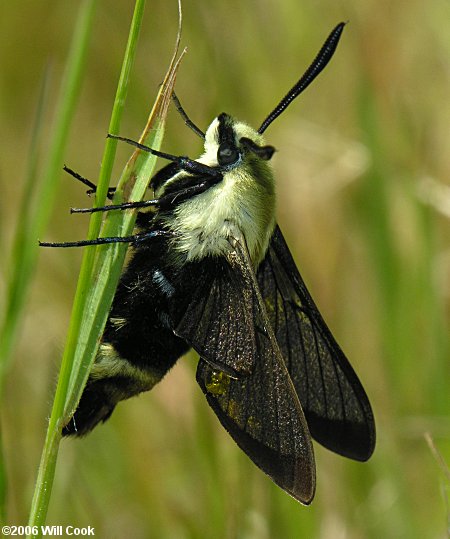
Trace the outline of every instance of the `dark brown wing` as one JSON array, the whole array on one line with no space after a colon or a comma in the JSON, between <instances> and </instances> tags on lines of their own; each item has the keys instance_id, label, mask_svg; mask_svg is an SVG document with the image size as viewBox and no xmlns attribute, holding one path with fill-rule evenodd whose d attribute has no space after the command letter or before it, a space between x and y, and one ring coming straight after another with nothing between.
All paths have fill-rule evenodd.
<instances>
[{"instance_id":1,"label":"dark brown wing","mask_svg":"<svg viewBox=\"0 0 450 539\"><path fill-rule=\"evenodd\" d=\"M176 287L182 291L186 291L183 298L175 299L182 316L175 317L175 333L186 341L211 365L237 378L243 375L250 374L254 368L256 343L255 326L256 310L251 284L248 280L244 283L242 273L236 271L224 257L211 257L196 263L187 265L184 272L183 281Z\"/></svg>"},{"instance_id":2,"label":"dark brown wing","mask_svg":"<svg viewBox=\"0 0 450 539\"><path fill-rule=\"evenodd\" d=\"M210 266L208 278L204 274L203 282L208 285L199 289L175 331L186 340L202 355L197 370L197 380L212 408L225 428L244 452L277 484L300 502L307 504L311 502L315 489L315 467L312 445L307 425L294 387L287 371L262 304L262 300L257 288L256 278L251 268L245 246L242 240L233 245L225 259L215 262L220 265L220 272ZM251 368L250 372L237 378L230 377L217 366L220 362L236 367L240 366L239 354L236 350L251 354L252 361L245 361ZM217 357L213 349L221 350L222 357ZM208 357L215 358L212 363Z\"/></svg>"},{"instance_id":3,"label":"dark brown wing","mask_svg":"<svg viewBox=\"0 0 450 539\"><path fill-rule=\"evenodd\" d=\"M358 378L341 349L334 339L312 299L296 267L279 227L276 227L266 257L258 269L257 277L268 315L287 368L300 400L312 436L324 446L337 453L361 461L367 460L373 452L375 443L375 428L373 414L366 394Z\"/></svg>"}]
</instances>

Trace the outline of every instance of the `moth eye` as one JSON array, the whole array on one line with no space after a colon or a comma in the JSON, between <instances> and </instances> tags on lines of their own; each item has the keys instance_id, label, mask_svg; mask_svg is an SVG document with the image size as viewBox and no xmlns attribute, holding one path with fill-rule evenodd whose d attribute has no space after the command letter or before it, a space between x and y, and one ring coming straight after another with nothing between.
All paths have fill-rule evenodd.
<instances>
[{"instance_id":1,"label":"moth eye","mask_svg":"<svg viewBox=\"0 0 450 539\"><path fill-rule=\"evenodd\" d=\"M240 155L239 152L235 146L228 143L223 143L219 146L217 154L217 158L219 165L228 165L236 163L239 159Z\"/></svg>"}]
</instances>

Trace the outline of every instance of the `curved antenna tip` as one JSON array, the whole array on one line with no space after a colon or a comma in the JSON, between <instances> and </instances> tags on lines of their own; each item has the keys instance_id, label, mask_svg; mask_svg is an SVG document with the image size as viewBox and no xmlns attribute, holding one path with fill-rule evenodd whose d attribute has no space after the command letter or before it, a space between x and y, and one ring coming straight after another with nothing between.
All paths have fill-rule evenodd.
<instances>
[{"instance_id":1,"label":"curved antenna tip","mask_svg":"<svg viewBox=\"0 0 450 539\"><path fill-rule=\"evenodd\" d=\"M328 64L334 54L345 26L348 22L341 22L332 30L322 47L314 60L299 80L266 118L258 129L258 133L262 134L267 128L289 105L296 97L306 89Z\"/></svg>"}]
</instances>

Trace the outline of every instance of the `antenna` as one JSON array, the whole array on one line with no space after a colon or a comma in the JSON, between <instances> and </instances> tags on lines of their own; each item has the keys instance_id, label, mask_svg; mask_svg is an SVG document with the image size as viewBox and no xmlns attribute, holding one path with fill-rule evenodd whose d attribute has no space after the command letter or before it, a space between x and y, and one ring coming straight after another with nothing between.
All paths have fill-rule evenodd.
<instances>
[{"instance_id":1,"label":"antenna","mask_svg":"<svg viewBox=\"0 0 450 539\"><path fill-rule=\"evenodd\" d=\"M262 134L267 128L289 105L297 96L307 88L326 66L331 59L336 49L346 22L341 22L331 32L321 49L312 63L300 79L267 117L263 122L257 132Z\"/></svg>"}]
</instances>

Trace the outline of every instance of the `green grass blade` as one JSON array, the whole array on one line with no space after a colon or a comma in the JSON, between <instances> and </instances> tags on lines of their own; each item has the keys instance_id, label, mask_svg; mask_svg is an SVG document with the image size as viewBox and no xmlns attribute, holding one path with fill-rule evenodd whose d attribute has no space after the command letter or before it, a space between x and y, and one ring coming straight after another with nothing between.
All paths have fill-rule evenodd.
<instances>
[{"instance_id":1,"label":"green grass blade","mask_svg":"<svg viewBox=\"0 0 450 539\"><path fill-rule=\"evenodd\" d=\"M70 327L45 443L29 522L32 526L44 523L50 498L62 426L73 411L80 397L98 346L99 338L107 317L124 260L127 246L121 243L108 246L89 247L85 252L72 314ZM130 159L120 179L114 202L122 201L124 190L130 193L130 200L138 200L143 197L156 161L155 157L137 150ZM179 40L178 36L176 51L141 140L158 149L162 140L165 119L179 63L175 61ZM109 130L117 132L138 36L145 2L137 0ZM132 234L136 212L111 212L106 216L101 235L115 236ZM102 205L106 197L116 142L107 139L100 178L96 204ZM90 238L99 236L101 214L92 214L89 233Z\"/></svg>"},{"instance_id":2,"label":"green grass blade","mask_svg":"<svg viewBox=\"0 0 450 539\"><path fill-rule=\"evenodd\" d=\"M102 250L92 247L85 250L81 267L77 290L75 297L66 345L63 357L61 369L52 416L60 418L65 405L65 398L75 355L75 351L83 347L84 341L80 329L84 316L87 298L87 292L90 286L97 253ZM120 127L120 122L126 98L131 68L134 60L139 32L142 21L145 4L145 0L138 0L136 3L128 40L118 84L109 126L109 131L118 131ZM116 142L107 138L97 188L95 206L104 205L115 156ZM95 213L91 216L88 234L89 239L99 237L102 223L102 213ZM107 216L105 223L110 220L112 216ZM50 424L49 428L55 428L55 425Z\"/></svg>"},{"instance_id":3,"label":"green grass blade","mask_svg":"<svg viewBox=\"0 0 450 539\"><path fill-rule=\"evenodd\" d=\"M85 299L81 316L71 328L68 341L74 343L67 346L68 353L74 352L69 360L71 372L63 418L64 423L72 415L80 398L98 347L99 337L104 327L123 265L127 249L127 244L116 244L87 248L85 257L89 259L89 268L92 269L91 278L86 277L86 288L80 295L81 301ZM184 53L176 60L180 39L181 20L173 57L146 126L139 140L143 143L156 149L160 148L163 136L165 120L180 60ZM145 193L157 159L151 154L136 150L127 164L118 182L113 203L123 202L125 192L130 193L126 200L141 200ZM116 211L107 213L101 236L131 235L134 227L136 213ZM110 132L116 131L115 126L110 123ZM85 287L81 282L83 277L83 267L79 285ZM117 144L114 140L108 139L108 143ZM140 13L137 4L135 15ZM122 74L130 68L124 67ZM136 15L131 26L134 27ZM108 185L105 188L105 196Z\"/></svg>"}]
</instances>

